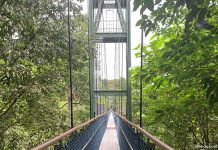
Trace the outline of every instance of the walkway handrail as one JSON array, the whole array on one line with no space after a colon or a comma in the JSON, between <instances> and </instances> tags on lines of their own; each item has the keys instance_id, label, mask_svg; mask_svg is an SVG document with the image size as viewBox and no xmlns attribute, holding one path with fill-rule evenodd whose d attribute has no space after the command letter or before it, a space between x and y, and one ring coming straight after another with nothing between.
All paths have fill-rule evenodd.
<instances>
[{"instance_id":1,"label":"walkway handrail","mask_svg":"<svg viewBox=\"0 0 218 150\"><path fill-rule=\"evenodd\" d=\"M156 137L152 135L148 132L141 128L137 125L131 122L122 116L118 114L115 115L117 115L127 123L137 130L138 131L149 139L153 142L163 150L174 150L173 148L161 141Z\"/></svg>"},{"instance_id":2,"label":"walkway handrail","mask_svg":"<svg viewBox=\"0 0 218 150\"><path fill-rule=\"evenodd\" d=\"M100 115L86 122L71 129L67 131L52 139L46 142L31 149L32 150L43 150L62 140L70 135L74 132L77 131L77 130L87 126L91 123L95 121L105 114L101 114L103 115Z\"/></svg>"}]
</instances>

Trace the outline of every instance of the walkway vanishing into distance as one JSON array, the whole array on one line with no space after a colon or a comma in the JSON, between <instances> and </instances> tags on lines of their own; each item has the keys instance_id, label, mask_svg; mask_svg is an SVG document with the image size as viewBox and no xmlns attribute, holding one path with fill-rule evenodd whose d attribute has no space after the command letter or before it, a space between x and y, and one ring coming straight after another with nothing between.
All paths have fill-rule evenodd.
<instances>
[{"instance_id":1,"label":"walkway vanishing into distance","mask_svg":"<svg viewBox=\"0 0 218 150\"><path fill-rule=\"evenodd\" d=\"M153 150L157 147L164 150L172 150L174 149L161 141L157 138L141 128L135 124L129 121L122 116L114 112L109 111L108 113L100 115L86 122L71 129L48 141L31 149L34 150L43 150L53 146L55 150L99 150L97 149L104 150Z\"/></svg>"},{"instance_id":2,"label":"walkway vanishing into distance","mask_svg":"<svg viewBox=\"0 0 218 150\"><path fill-rule=\"evenodd\" d=\"M102 150L120 150L119 142L118 140L116 128L114 120L112 113L110 113L110 116L109 116L107 125L102 141L99 149Z\"/></svg>"},{"instance_id":3,"label":"walkway vanishing into distance","mask_svg":"<svg viewBox=\"0 0 218 150\"><path fill-rule=\"evenodd\" d=\"M95 42L95 51L91 46L90 53L93 49L96 57L90 55L89 64L89 75L90 111L90 120L73 128L74 119L73 121L72 79L71 43L74 46L71 42L70 34L71 26L70 19L68 19L68 43L69 53L70 75L70 89L69 95L71 118L71 129L42 144L31 149L34 150L42 150L53 146L55 150L137 150L154 150L157 146L159 149L170 150L174 150L172 148L137 125L131 122L132 118L132 110L131 87L129 79L130 75L129 69L131 66L131 23L130 16L131 12L130 5L130 0L89 0L88 9L89 9L88 13L89 23L88 27L89 35L95 35L90 39L89 43ZM109 85L108 71L113 74L114 72L114 85ZM112 52L114 59L108 58L108 52ZM114 67L113 71L109 70L110 66ZM70 18L70 14L68 10L68 18ZM70 4L68 0L68 9ZM139 108L143 108L141 104ZM109 111L110 107L113 111ZM113 112L116 111L120 113Z\"/></svg>"}]
</instances>

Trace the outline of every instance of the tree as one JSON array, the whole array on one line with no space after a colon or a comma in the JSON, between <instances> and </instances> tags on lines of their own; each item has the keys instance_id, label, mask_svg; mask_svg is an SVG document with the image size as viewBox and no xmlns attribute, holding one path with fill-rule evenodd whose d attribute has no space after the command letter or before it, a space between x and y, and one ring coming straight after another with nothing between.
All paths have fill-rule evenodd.
<instances>
[{"instance_id":1,"label":"tree","mask_svg":"<svg viewBox=\"0 0 218 150\"><path fill-rule=\"evenodd\" d=\"M67 22L66 11L67 5L66 1L60 0L41 0L37 1L19 0L8 1L2 0L0 6L0 92L0 145L1 149L28 149L35 145L40 143L68 129L70 124L69 120L68 103L67 99L68 89L68 71L67 32ZM72 20L73 54L73 65L74 101L78 102L78 107L80 111L75 110L75 124L83 121L89 117L88 108L88 60L87 21L86 17L80 13L81 7L73 2L70 7L73 12ZM11 36L18 33L19 39L15 40Z\"/></svg>"},{"instance_id":2,"label":"tree","mask_svg":"<svg viewBox=\"0 0 218 150\"><path fill-rule=\"evenodd\" d=\"M184 0L160 1L145 0L147 1L134 0L135 10L141 6L142 19L138 21L137 25L144 29L146 34L152 31L154 35L151 39L150 44L144 47L144 53L145 57L143 61L143 98L144 108L143 119L146 129L158 136L177 149L194 149L196 144L205 145L214 144L218 142L217 121L218 99L217 94L218 80L217 75L218 71L217 62L217 14L217 1L197 1L193 0L187 1ZM137 92L140 72L138 68L133 69L131 78L135 91L134 97L136 102L138 99ZM146 9L150 9L150 15L142 14ZM138 115L137 111L134 115Z\"/></svg>"}]
</instances>

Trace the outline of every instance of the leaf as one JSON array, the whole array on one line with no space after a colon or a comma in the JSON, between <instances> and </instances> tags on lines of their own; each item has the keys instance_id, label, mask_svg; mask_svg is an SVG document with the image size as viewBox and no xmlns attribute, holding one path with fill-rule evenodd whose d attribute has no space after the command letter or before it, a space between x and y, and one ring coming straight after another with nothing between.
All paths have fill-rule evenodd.
<instances>
[{"instance_id":1,"label":"leaf","mask_svg":"<svg viewBox=\"0 0 218 150\"><path fill-rule=\"evenodd\" d=\"M136 59L137 58L141 56L139 55L142 53L138 52L136 53L135 54Z\"/></svg>"},{"instance_id":2,"label":"leaf","mask_svg":"<svg viewBox=\"0 0 218 150\"><path fill-rule=\"evenodd\" d=\"M143 16L142 14L142 19L148 19L148 16L144 14Z\"/></svg>"},{"instance_id":3,"label":"leaf","mask_svg":"<svg viewBox=\"0 0 218 150\"><path fill-rule=\"evenodd\" d=\"M151 11L155 10L154 9L154 4L153 0L144 0L144 5Z\"/></svg>"},{"instance_id":4,"label":"leaf","mask_svg":"<svg viewBox=\"0 0 218 150\"><path fill-rule=\"evenodd\" d=\"M140 10L140 14L143 15L143 13L146 9L147 8L146 5L143 5Z\"/></svg>"},{"instance_id":5,"label":"leaf","mask_svg":"<svg viewBox=\"0 0 218 150\"><path fill-rule=\"evenodd\" d=\"M141 44L139 44L134 48L132 49L134 50L138 50L140 48Z\"/></svg>"},{"instance_id":6,"label":"leaf","mask_svg":"<svg viewBox=\"0 0 218 150\"><path fill-rule=\"evenodd\" d=\"M167 52L163 53L162 58L168 58L172 55L173 51L165 51Z\"/></svg>"},{"instance_id":7,"label":"leaf","mask_svg":"<svg viewBox=\"0 0 218 150\"><path fill-rule=\"evenodd\" d=\"M134 0L134 4L133 11L136 11L142 3L142 1L140 0Z\"/></svg>"},{"instance_id":8,"label":"leaf","mask_svg":"<svg viewBox=\"0 0 218 150\"><path fill-rule=\"evenodd\" d=\"M209 99L209 105L213 107L214 107L214 104L218 102L218 99L213 95L211 95Z\"/></svg>"},{"instance_id":9,"label":"leaf","mask_svg":"<svg viewBox=\"0 0 218 150\"><path fill-rule=\"evenodd\" d=\"M216 84L212 82L213 83L210 83L208 88L206 92L206 97L209 97L216 87Z\"/></svg>"},{"instance_id":10,"label":"leaf","mask_svg":"<svg viewBox=\"0 0 218 150\"><path fill-rule=\"evenodd\" d=\"M145 19L141 19L137 21L136 26L141 26L143 24L144 20Z\"/></svg>"},{"instance_id":11,"label":"leaf","mask_svg":"<svg viewBox=\"0 0 218 150\"><path fill-rule=\"evenodd\" d=\"M206 8L202 8L204 9L201 9L198 15L198 21L200 21L204 20L207 13L207 9Z\"/></svg>"},{"instance_id":12,"label":"leaf","mask_svg":"<svg viewBox=\"0 0 218 150\"><path fill-rule=\"evenodd\" d=\"M217 101L214 105L213 112L214 110L214 114L218 116L218 103Z\"/></svg>"},{"instance_id":13,"label":"leaf","mask_svg":"<svg viewBox=\"0 0 218 150\"><path fill-rule=\"evenodd\" d=\"M0 65L4 65L5 63L6 62L2 59L0 59Z\"/></svg>"},{"instance_id":14,"label":"leaf","mask_svg":"<svg viewBox=\"0 0 218 150\"><path fill-rule=\"evenodd\" d=\"M155 5L159 4L162 0L155 0Z\"/></svg>"}]
</instances>

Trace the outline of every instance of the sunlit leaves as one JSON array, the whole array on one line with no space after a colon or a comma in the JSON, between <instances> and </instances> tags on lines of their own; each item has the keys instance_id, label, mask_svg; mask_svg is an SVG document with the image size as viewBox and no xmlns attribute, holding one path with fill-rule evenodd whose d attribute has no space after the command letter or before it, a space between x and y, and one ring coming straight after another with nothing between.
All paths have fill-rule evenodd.
<instances>
[{"instance_id":1,"label":"sunlit leaves","mask_svg":"<svg viewBox=\"0 0 218 150\"><path fill-rule=\"evenodd\" d=\"M134 5L134 11L140 8L140 14L143 15L147 14L146 10L151 11L151 16L150 14L148 18L144 18L144 21L139 21L136 25L140 26L146 30L146 32L158 31L160 29L168 28L170 25L175 24L179 24L184 23L185 27L185 33L188 34L197 27L198 28L204 28L210 30L215 27L212 24L209 20L210 19L217 15L217 7L216 9L217 2L212 0L171 0L167 1L161 0L144 0L143 2L139 1L135 3L138 5ZM144 22L148 22L148 20L152 22L143 26Z\"/></svg>"},{"instance_id":2,"label":"sunlit leaves","mask_svg":"<svg viewBox=\"0 0 218 150\"><path fill-rule=\"evenodd\" d=\"M143 109L145 114L144 121L145 128L163 139L165 139L167 143L173 145L178 149L187 148L192 150L195 144L209 141L213 142L218 139L217 130L217 107L218 100L217 93L218 80L217 77L217 42L216 33L206 30L199 30L185 34L182 26L173 25L169 28L155 33L152 38L150 44L144 46L144 51L145 56L143 62L143 104L147 106L147 107ZM138 67L131 71L131 79L135 90L138 89L140 72ZM206 129L209 133L203 133ZM215 140L211 138L215 136ZM137 101L139 99L133 99Z\"/></svg>"}]
</instances>

